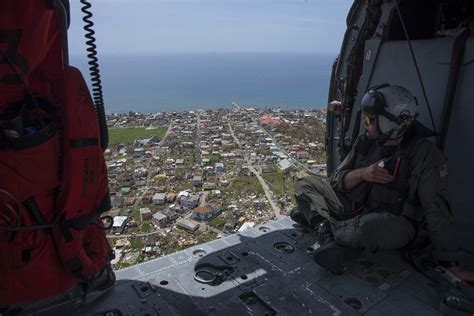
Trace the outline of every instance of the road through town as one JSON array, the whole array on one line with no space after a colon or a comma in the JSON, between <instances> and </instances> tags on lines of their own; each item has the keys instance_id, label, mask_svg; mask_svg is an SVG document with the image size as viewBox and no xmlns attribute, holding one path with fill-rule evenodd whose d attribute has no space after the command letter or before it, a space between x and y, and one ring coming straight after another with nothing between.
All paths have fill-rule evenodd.
<instances>
[{"instance_id":1,"label":"road through town","mask_svg":"<svg viewBox=\"0 0 474 316\"><path fill-rule=\"evenodd\" d=\"M278 219L282 218L281 211L281 209L279 208L275 202L273 197L273 193L269 187L266 182L261 176L259 172L252 166L248 158L248 157L249 156L244 153L244 158L250 171L255 175L260 184L263 189L266 196L274 212L276 218ZM228 123L229 129L234 140L236 142L240 149L242 149L241 143L235 134L229 121Z\"/></svg>"}]
</instances>

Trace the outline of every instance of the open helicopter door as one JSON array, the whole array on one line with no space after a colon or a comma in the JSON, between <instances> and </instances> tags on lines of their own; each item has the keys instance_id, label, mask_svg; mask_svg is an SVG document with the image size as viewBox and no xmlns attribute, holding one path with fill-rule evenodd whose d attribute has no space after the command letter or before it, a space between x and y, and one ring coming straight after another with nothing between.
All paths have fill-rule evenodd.
<instances>
[{"instance_id":1,"label":"open helicopter door","mask_svg":"<svg viewBox=\"0 0 474 316\"><path fill-rule=\"evenodd\" d=\"M344 106L341 113L328 113L327 147L328 151L328 171L332 172L348 151L358 135L363 132L360 106L363 96L369 87L386 82L405 87L418 98L419 121L438 135L433 141L439 145L448 159L450 190L456 205L456 226L462 249L469 252L474 252L472 228L474 224L471 187L474 171L472 163L474 140L473 126L474 112L471 105L473 97L472 82L474 74L474 37L472 31L472 2L464 1L471 9L462 9L462 1L442 4L436 1L395 1L373 2L355 1L348 17L348 27L338 60L333 68L329 97L329 101L338 100L343 102ZM445 29L441 31L437 22L441 8L445 8ZM440 170L440 173L448 175L448 170Z\"/></svg>"}]
</instances>

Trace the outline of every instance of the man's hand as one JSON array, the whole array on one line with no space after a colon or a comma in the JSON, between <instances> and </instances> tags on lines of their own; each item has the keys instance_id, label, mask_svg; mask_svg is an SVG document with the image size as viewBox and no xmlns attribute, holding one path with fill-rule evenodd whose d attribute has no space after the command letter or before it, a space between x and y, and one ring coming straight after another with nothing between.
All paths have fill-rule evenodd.
<instances>
[{"instance_id":1,"label":"man's hand","mask_svg":"<svg viewBox=\"0 0 474 316\"><path fill-rule=\"evenodd\" d=\"M332 101L328 104L327 111L330 112L340 112L342 109L342 102L338 101Z\"/></svg>"},{"instance_id":2,"label":"man's hand","mask_svg":"<svg viewBox=\"0 0 474 316\"><path fill-rule=\"evenodd\" d=\"M468 283L474 283L474 273L463 269L462 267L457 266L455 267L447 268L447 270L453 274L462 281Z\"/></svg>"},{"instance_id":3,"label":"man's hand","mask_svg":"<svg viewBox=\"0 0 474 316\"><path fill-rule=\"evenodd\" d=\"M388 183L392 181L392 177L389 173L388 170L383 168L379 166L378 165L379 161L367 167L362 169L362 177L365 181L370 182L380 183L384 184Z\"/></svg>"},{"instance_id":4,"label":"man's hand","mask_svg":"<svg viewBox=\"0 0 474 316\"><path fill-rule=\"evenodd\" d=\"M300 171L296 173L296 179L304 178L310 176L306 171Z\"/></svg>"},{"instance_id":5,"label":"man's hand","mask_svg":"<svg viewBox=\"0 0 474 316\"><path fill-rule=\"evenodd\" d=\"M360 183L364 181L377 183L386 184L392 181L392 177L387 170L379 166L380 160L370 166L353 170L347 173L344 178L344 185L345 189L350 190Z\"/></svg>"}]
</instances>

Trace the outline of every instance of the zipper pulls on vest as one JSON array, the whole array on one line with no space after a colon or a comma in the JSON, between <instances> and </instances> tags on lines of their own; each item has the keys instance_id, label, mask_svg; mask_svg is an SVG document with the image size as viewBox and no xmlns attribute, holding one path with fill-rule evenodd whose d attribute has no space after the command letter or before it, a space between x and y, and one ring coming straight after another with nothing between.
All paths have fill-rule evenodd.
<instances>
[{"instance_id":1,"label":"zipper pulls on vest","mask_svg":"<svg viewBox=\"0 0 474 316\"><path fill-rule=\"evenodd\" d=\"M398 172L399 167L401 159L402 158L398 157L395 164L394 170L392 176L392 182L395 181L396 176Z\"/></svg>"},{"instance_id":2,"label":"zipper pulls on vest","mask_svg":"<svg viewBox=\"0 0 474 316\"><path fill-rule=\"evenodd\" d=\"M390 161L392 159L391 155L390 157L385 158L379 161L378 165L379 167L384 168L386 163Z\"/></svg>"}]
</instances>

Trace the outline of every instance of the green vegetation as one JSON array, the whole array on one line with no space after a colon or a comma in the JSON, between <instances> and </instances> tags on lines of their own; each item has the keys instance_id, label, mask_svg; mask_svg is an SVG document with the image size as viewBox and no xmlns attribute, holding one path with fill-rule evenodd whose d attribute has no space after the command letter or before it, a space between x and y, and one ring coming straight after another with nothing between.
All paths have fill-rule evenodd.
<instances>
[{"instance_id":1,"label":"green vegetation","mask_svg":"<svg viewBox=\"0 0 474 316\"><path fill-rule=\"evenodd\" d=\"M272 191L276 195L287 194L291 196L294 194L293 184L294 185L292 178L284 176L280 170L277 170L277 172L271 173L265 173L261 174L262 178L266 181Z\"/></svg>"},{"instance_id":2,"label":"green vegetation","mask_svg":"<svg viewBox=\"0 0 474 316\"><path fill-rule=\"evenodd\" d=\"M199 244L207 242L213 240L217 238L217 233L211 231L209 232L204 232L200 234L197 235L197 243Z\"/></svg>"},{"instance_id":3,"label":"green vegetation","mask_svg":"<svg viewBox=\"0 0 474 316\"><path fill-rule=\"evenodd\" d=\"M143 242L142 237L132 237L130 241L130 249L133 250L141 250L143 246Z\"/></svg>"},{"instance_id":4,"label":"green vegetation","mask_svg":"<svg viewBox=\"0 0 474 316\"><path fill-rule=\"evenodd\" d=\"M131 144L134 140L139 139L145 138L153 136L157 136L161 139L166 134L167 127L159 127L155 129L137 128L110 128L108 132L109 132L109 145L114 145L122 143L125 144Z\"/></svg>"},{"instance_id":5,"label":"green vegetation","mask_svg":"<svg viewBox=\"0 0 474 316\"><path fill-rule=\"evenodd\" d=\"M187 154L187 156L193 156L195 152L195 148L194 147L192 148L187 147L185 148L181 148L181 154L183 155Z\"/></svg>"},{"instance_id":6,"label":"green vegetation","mask_svg":"<svg viewBox=\"0 0 474 316\"><path fill-rule=\"evenodd\" d=\"M119 270L132 266L132 264L128 263L118 263L115 268L117 270Z\"/></svg>"},{"instance_id":7,"label":"green vegetation","mask_svg":"<svg viewBox=\"0 0 474 316\"><path fill-rule=\"evenodd\" d=\"M148 222L143 222L141 226L141 232L147 233L151 231L152 227L150 223Z\"/></svg>"},{"instance_id":8,"label":"green vegetation","mask_svg":"<svg viewBox=\"0 0 474 316\"><path fill-rule=\"evenodd\" d=\"M211 166L212 165L216 163L221 161L221 160L220 156L216 154L213 154L209 157L208 157L210 161Z\"/></svg>"},{"instance_id":9,"label":"green vegetation","mask_svg":"<svg viewBox=\"0 0 474 316\"><path fill-rule=\"evenodd\" d=\"M135 210L132 215L133 217L136 221L140 221L141 219L140 212L139 210Z\"/></svg>"},{"instance_id":10,"label":"green vegetation","mask_svg":"<svg viewBox=\"0 0 474 316\"><path fill-rule=\"evenodd\" d=\"M161 246L161 255L165 255L179 251L187 248L191 246L190 245L186 245L179 242L178 241L176 237L170 234L165 236L160 240ZM182 237L188 236L188 238L191 234L184 231L183 231Z\"/></svg>"},{"instance_id":11,"label":"green vegetation","mask_svg":"<svg viewBox=\"0 0 474 316\"><path fill-rule=\"evenodd\" d=\"M193 246L193 245L207 242L216 239L217 234L213 232L205 232L197 231L193 233L179 229L179 235L168 234L168 235L162 237L160 241L161 245L161 255L165 255L186 249ZM183 238L193 240L189 243L182 243L179 239Z\"/></svg>"},{"instance_id":12,"label":"green vegetation","mask_svg":"<svg viewBox=\"0 0 474 316\"><path fill-rule=\"evenodd\" d=\"M261 186L256 177L239 176L234 179L230 184L226 192L232 192L233 197L237 196L246 197L250 195L261 194L265 194Z\"/></svg>"},{"instance_id":13,"label":"green vegetation","mask_svg":"<svg viewBox=\"0 0 474 316\"><path fill-rule=\"evenodd\" d=\"M304 139L309 142L314 142L318 141L324 143L326 127L325 123L316 118L308 118L303 126L299 126L279 127L275 129L274 133L281 133L290 136L294 139Z\"/></svg>"},{"instance_id":14,"label":"green vegetation","mask_svg":"<svg viewBox=\"0 0 474 316\"><path fill-rule=\"evenodd\" d=\"M225 224L227 220L226 218L222 217L222 215L220 215L218 216L209 222L209 225L212 227L218 228L222 228Z\"/></svg>"}]
</instances>

